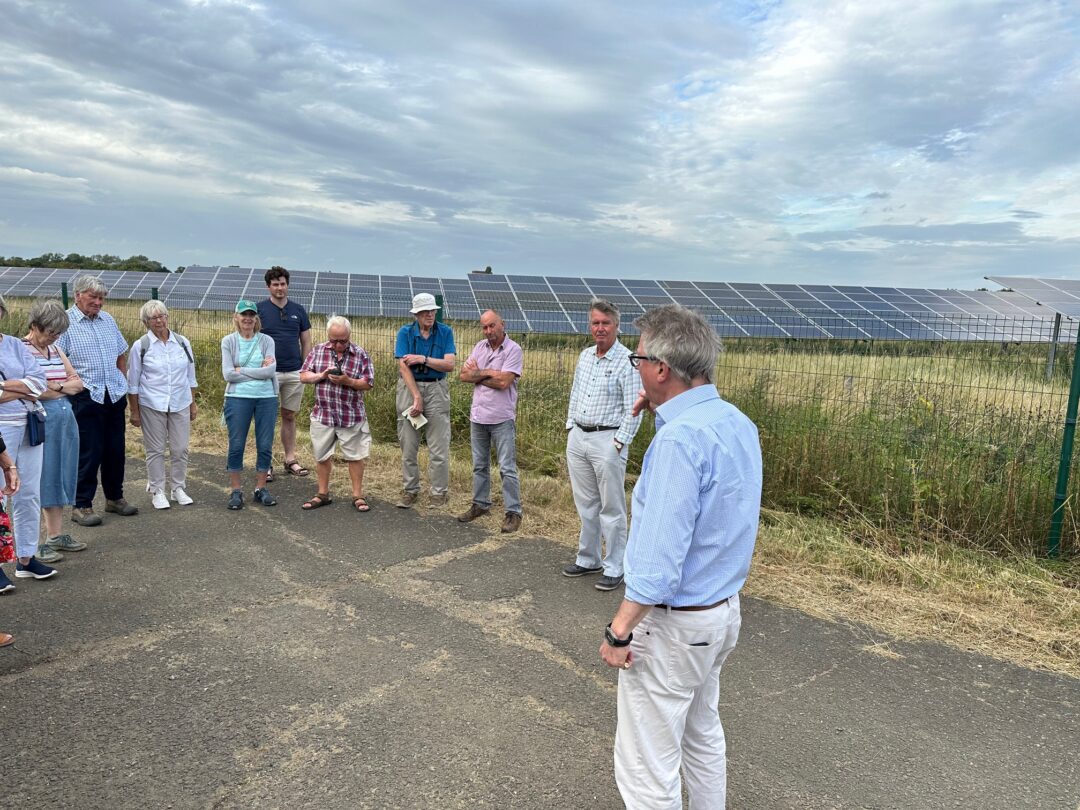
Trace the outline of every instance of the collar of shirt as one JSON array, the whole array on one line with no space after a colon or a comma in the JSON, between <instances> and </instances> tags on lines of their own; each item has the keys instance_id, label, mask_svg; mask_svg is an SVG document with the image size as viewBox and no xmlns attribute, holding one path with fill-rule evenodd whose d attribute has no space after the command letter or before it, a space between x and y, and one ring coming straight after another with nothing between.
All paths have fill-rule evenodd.
<instances>
[{"instance_id":1,"label":"collar of shirt","mask_svg":"<svg viewBox=\"0 0 1080 810\"><path fill-rule=\"evenodd\" d=\"M76 305L69 308L69 316L79 321L88 320L93 320L97 319L97 315L93 318L85 313Z\"/></svg>"},{"instance_id":2,"label":"collar of shirt","mask_svg":"<svg viewBox=\"0 0 1080 810\"><path fill-rule=\"evenodd\" d=\"M665 424L675 419L691 407L706 401L720 398L716 386L712 384L704 384L690 389L680 394L657 407L656 412L656 429L658 430Z\"/></svg>"}]
</instances>

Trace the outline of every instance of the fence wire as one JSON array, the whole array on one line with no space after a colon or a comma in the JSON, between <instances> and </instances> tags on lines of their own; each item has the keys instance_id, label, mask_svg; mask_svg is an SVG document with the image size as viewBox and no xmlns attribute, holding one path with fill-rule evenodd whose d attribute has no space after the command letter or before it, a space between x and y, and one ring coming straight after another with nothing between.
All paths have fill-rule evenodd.
<instances>
[{"instance_id":1,"label":"fence wire","mask_svg":"<svg viewBox=\"0 0 1080 810\"><path fill-rule=\"evenodd\" d=\"M1051 370L1048 363L1050 325L1044 320L932 313L903 319L836 315L748 310L711 318L725 339L716 377L720 394L743 410L759 426L765 461L765 503L774 508L824 514L857 514L872 524L928 537L995 549L1039 553L1045 548L1072 366L1071 352L1060 352ZM518 423L519 464L536 474L565 477L565 418L577 356L590 342L585 334L550 334L535 332L510 334L524 349L525 367L519 386ZM190 339L197 357L202 407L221 408L224 387L220 371L220 339L233 329L232 300L204 300L199 310L170 306L170 327ZM403 321L352 315L353 339L373 357L377 386L365 396L375 441L396 443L394 338ZM468 455L471 385L451 384L453 451ZM142 301L109 300L106 307L130 342L146 332L137 316ZM1080 547L1074 504L1080 484L1074 462L1061 546L1067 553ZM452 322L460 361L482 337L477 322ZM653 427L647 418L630 451L627 484L635 481ZM24 335L30 299L10 299L4 333ZM327 313L311 313L314 342L324 340ZM300 418L305 425L313 393L308 390ZM818 337L831 317L833 338ZM817 332L790 338L794 326L810 331ZM624 341L633 349L637 338L624 335Z\"/></svg>"}]
</instances>

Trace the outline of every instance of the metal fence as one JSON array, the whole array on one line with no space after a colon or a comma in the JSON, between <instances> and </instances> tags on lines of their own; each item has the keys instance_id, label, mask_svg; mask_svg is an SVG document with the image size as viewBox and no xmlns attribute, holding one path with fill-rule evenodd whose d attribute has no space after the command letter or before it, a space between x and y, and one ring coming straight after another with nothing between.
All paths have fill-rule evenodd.
<instances>
[{"instance_id":1,"label":"metal fence","mask_svg":"<svg viewBox=\"0 0 1080 810\"><path fill-rule=\"evenodd\" d=\"M721 394L749 415L759 427L765 459L765 504L777 508L824 514L858 514L869 524L906 534L996 549L1041 553L1045 548L1073 361L1063 352L1049 374L1046 321L951 314L922 316L927 335L947 334L951 339L889 340L728 337L716 379ZM525 367L519 386L519 455L521 466L536 473L564 477L565 422L567 403L577 356L589 344L585 335L511 334L524 347ZM402 322L353 316L353 339L373 356L377 387L366 396L375 441L396 442L394 337ZM190 339L196 351L203 407L221 407L220 339L233 329L231 301L221 301L219 310L171 309L170 326ZM451 385L454 452L468 453L469 385ZM109 301L107 307L130 341L144 333L137 314L142 301ZM1073 475L1064 513L1063 550L1075 552L1079 546L1076 514L1077 476ZM452 323L461 360L481 337L477 323ZM635 480L652 427L647 419L631 450L627 481ZM28 299L12 299L5 333L23 334ZM763 331L792 313L747 312L739 321L752 333L758 317ZM326 313L312 313L314 338L322 340Z\"/></svg>"}]
</instances>

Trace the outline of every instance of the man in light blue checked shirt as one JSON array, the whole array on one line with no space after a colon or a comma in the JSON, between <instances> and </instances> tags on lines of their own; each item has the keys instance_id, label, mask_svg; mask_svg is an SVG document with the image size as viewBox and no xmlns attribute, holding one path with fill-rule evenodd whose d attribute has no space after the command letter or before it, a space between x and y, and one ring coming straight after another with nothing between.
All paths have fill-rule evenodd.
<instances>
[{"instance_id":1,"label":"man in light blue checked shirt","mask_svg":"<svg viewBox=\"0 0 1080 810\"><path fill-rule=\"evenodd\" d=\"M616 780L625 805L632 810L675 810L682 807L680 769L684 773L691 807L724 808L726 797L726 742L718 713L719 671L737 641L741 622L739 594L748 572L757 534L762 482L762 460L757 428L739 409L721 399L713 382L720 342L711 326L699 315L677 304L649 311L635 322L642 334L632 361L639 369L644 393L633 411L653 410L658 430L647 451L633 497L633 522L625 558L626 596L605 632L600 654L604 663L619 669L615 766Z\"/></svg>"},{"instance_id":2,"label":"man in light blue checked shirt","mask_svg":"<svg viewBox=\"0 0 1080 810\"><path fill-rule=\"evenodd\" d=\"M83 527L101 525L101 517L92 511L99 470L106 501L105 511L129 517L139 511L123 498L126 450L125 441L127 394L127 343L113 318L101 309L108 291L100 279L92 275L82 275L74 281L75 305L68 310L70 327L57 341L85 384L84 390L70 398L73 412L79 427L79 466L72 520Z\"/></svg>"},{"instance_id":3,"label":"man in light blue checked shirt","mask_svg":"<svg viewBox=\"0 0 1080 810\"><path fill-rule=\"evenodd\" d=\"M612 303L594 299L590 311L590 330L596 345L582 351L577 362L565 428L568 432L567 463L575 504L582 523L576 560L562 569L563 576L574 577L603 573L594 587L604 591L616 589L623 581L623 558L626 544L627 516L624 482L628 448L640 425L641 416L631 412L640 387L640 377L629 361L629 350L618 341L619 309ZM601 557L602 539L606 547Z\"/></svg>"}]
</instances>

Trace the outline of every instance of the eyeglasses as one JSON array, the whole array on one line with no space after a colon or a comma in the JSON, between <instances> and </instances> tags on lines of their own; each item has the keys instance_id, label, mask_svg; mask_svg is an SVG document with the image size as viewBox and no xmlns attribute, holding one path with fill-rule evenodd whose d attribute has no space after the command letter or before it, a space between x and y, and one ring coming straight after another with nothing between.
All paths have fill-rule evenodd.
<instances>
[{"instance_id":1,"label":"eyeglasses","mask_svg":"<svg viewBox=\"0 0 1080 810\"><path fill-rule=\"evenodd\" d=\"M645 355L629 354L628 359L632 367L636 369L639 368L642 361L659 362L663 362L661 358Z\"/></svg>"},{"instance_id":2,"label":"eyeglasses","mask_svg":"<svg viewBox=\"0 0 1080 810\"><path fill-rule=\"evenodd\" d=\"M327 341L331 344L343 344L347 345L350 341L350 339L330 339Z\"/></svg>"},{"instance_id":3,"label":"eyeglasses","mask_svg":"<svg viewBox=\"0 0 1080 810\"><path fill-rule=\"evenodd\" d=\"M151 321L166 320L168 316L163 314L151 316L146 320Z\"/></svg>"}]
</instances>

